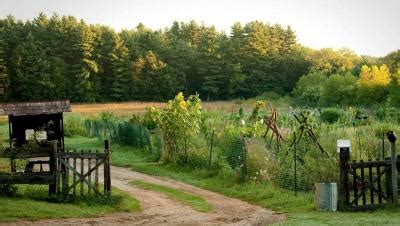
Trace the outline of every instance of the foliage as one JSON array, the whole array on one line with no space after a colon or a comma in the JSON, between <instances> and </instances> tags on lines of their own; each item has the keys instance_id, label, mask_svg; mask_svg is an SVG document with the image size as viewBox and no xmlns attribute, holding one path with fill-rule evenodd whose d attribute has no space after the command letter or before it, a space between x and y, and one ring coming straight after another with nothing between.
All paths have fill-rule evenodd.
<instances>
[{"instance_id":1,"label":"foliage","mask_svg":"<svg viewBox=\"0 0 400 226\"><path fill-rule=\"evenodd\" d=\"M207 100L224 99L242 96L248 97L258 95L266 91L289 92L293 87L299 76L308 72L310 62L305 59L305 54L296 41L296 35L292 28L255 21L244 24L234 24L231 37L213 27L191 21L187 22L175 22L168 28L153 31L140 23L135 29L128 29L118 32L104 25L92 25L71 16L61 16L55 15L48 17L42 13L30 21L17 21L11 16L0 20L0 85L3 90L2 99L6 101L50 99L70 99L76 102L143 100L166 100L173 97L180 90L192 94L197 92Z\"/></svg>"},{"instance_id":2,"label":"foliage","mask_svg":"<svg viewBox=\"0 0 400 226\"><path fill-rule=\"evenodd\" d=\"M140 116L134 114L129 121L134 124L140 124L144 126L149 130L155 130L159 122L159 117L160 111L159 109L154 107L149 107L151 108L146 108L146 111L141 118Z\"/></svg>"},{"instance_id":3,"label":"foliage","mask_svg":"<svg viewBox=\"0 0 400 226\"><path fill-rule=\"evenodd\" d=\"M340 118L344 117L344 114L342 110L335 108L327 108L320 114L320 118L322 122L326 122L331 124L334 123L338 122Z\"/></svg>"},{"instance_id":4,"label":"foliage","mask_svg":"<svg viewBox=\"0 0 400 226\"><path fill-rule=\"evenodd\" d=\"M358 101L363 104L380 103L385 102L388 92L387 87L390 82L390 72L388 67L384 64L380 66L375 65L371 67L365 65L361 68L360 77L357 84L358 86Z\"/></svg>"},{"instance_id":5,"label":"foliage","mask_svg":"<svg viewBox=\"0 0 400 226\"><path fill-rule=\"evenodd\" d=\"M322 91L320 103L326 106L333 106L337 105L342 106L347 106L355 104L356 94L356 87L357 77L356 77L349 73L343 74L334 74L328 77L328 78L322 85Z\"/></svg>"},{"instance_id":6,"label":"foliage","mask_svg":"<svg viewBox=\"0 0 400 226\"><path fill-rule=\"evenodd\" d=\"M7 184L1 184L0 187L0 196L10 196L15 195L17 191L17 187L15 185Z\"/></svg>"},{"instance_id":7,"label":"foliage","mask_svg":"<svg viewBox=\"0 0 400 226\"><path fill-rule=\"evenodd\" d=\"M321 73L315 72L301 77L296 86L293 92L293 94L299 105L317 106L320 102L322 95L322 84L327 80L327 76Z\"/></svg>"},{"instance_id":8,"label":"foliage","mask_svg":"<svg viewBox=\"0 0 400 226\"><path fill-rule=\"evenodd\" d=\"M165 160L172 160L184 151L187 151L187 143L192 135L199 133L202 113L201 110L201 102L197 95L195 96L189 96L185 101L183 94L181 92L176 95L174 99L169 101L166 108L161 110L159 117L159 126L164 143L165 157L164 155Z\"/></svg>"},{"instance_id":9,"label":"foliage","mask_svg":"<svg viewBox=\"0 0 400 226\"><path fill-rule=\"evenodd\" d=\"M397 70L394 71L397 73L393 73L392 76L391 82L389 85L389 102L390 102L392 106L399 107L400 107L400 62Z\"/></svg>"},{"instance_id":10,"label":"foliage","mask_svg":"<svg viewBox=\"0 0 400 226\"><path fill-rule=\"evenodd\" d=\"M64 135L68 137L71 137L75 135L86 136L88 135L87 131L84 125L84 121L81 116L77 115L69 115L64 118Z\"/></svg>"},{"instance_id":11,"label":"foliage","mask_svg":"<svg viewBox=\"0 0 400 226\"><path fill-rule=\"evenodd\" d=\"M346 72L351 71L360 60L358 56L355 53L348 49L340 49L336 51L330 48L324 48L319 50L313 51L306 57L313 62L311 69L312 72L321 72L325 74L329 74L342 73Z\"/></svg>"},{"instance_id":12,"label":"foliage","mask_svg":"<svg viewBox=\"0 0 400 226\"><path fill-rule=\"evenodd\" d=\"M292 94L295 98L297 105L316 107L319 106L352 106L361 105L366 106L384 104L382 103L388 102L393 105L397 104L398 93L397 74L391 75L388 67L384 64L380 66L374 65L373 66L363 65L360 69L360 74L358 78L349 72L332 74L328 76L321 71L315 71L301 77L297 83L295 88Z\"/></svg>"}]
</instances>

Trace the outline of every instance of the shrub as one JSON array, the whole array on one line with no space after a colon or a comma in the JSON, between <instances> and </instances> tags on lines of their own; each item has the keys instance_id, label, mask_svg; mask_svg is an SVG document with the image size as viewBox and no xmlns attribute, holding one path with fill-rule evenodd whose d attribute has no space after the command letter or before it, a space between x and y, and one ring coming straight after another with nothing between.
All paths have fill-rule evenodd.
<instances>
[{"instance_id":1,"label":"shrub","mask_svg":"<svg viewBox=\"0 0 400 226\"><path fill-rule=\"evenodd\" d=\"M3 196L11 196L15 194L16 194L17 190L17 187L15 185L5 184L1 184L0 187L0 195Z\"/></svg>"},{"instance_id":2,"label":"shrub","mask_svg":"<svg viewBox=\"0 0 400 226\"><path fill-rule=\"evenodd\" d=\"M323 87L322 86L328 78L325 74L317 72L316 72L306 75L302 76L297 83L295 88L293 92L293 94L296 100L296 103L300 105L317 106L320 102L321 100Z\"/></svg>"},{"instance_id":3,"label":"shrub","mask_svg":"<svg viewBox=\"0 0 400 226\"><path fill-rule=\"evenodd\" d=\"M147 109L146 113L143 116L142 121L141 119L141 124L147 128L147 129L152 130L156 129L157 126L159 121L159 117L160 111L156 108L152 107L148 109Z\"/></svg>"},{"instance_id":4,"label":"shrub","mask_svg":"<svg viewBox=\"0 0 400 226\"><path fill-rule=\"evenodd\" d=\"M75 135L86 136L88 136L88 134L84 124L84 120L78 115L68 115L64 120L64 135L68 137L71 137Z\"/></svg>"},{"instance_id":5,"label":"shrub","mask_svg":"<svg viewBox=\"0 0 400 226\"><path fill-rule=\"evenodd\" d=\"M380 120L383 121L391 121L400 122L400 110L396 108L390 107L381 107L376 111L375 112L375 117Z\"/></svg>"},{"instance_id":6,"label":"shrub","mask_svg":"<svg viewBox=\"0 0 400 226\"><path fill-rule=\"evenodd\" d=\"M327 108L320 114L320 118L322 122L333 123L338 122L340 118L344 117L344 115L343 111L335 108Z\"/></svg>"}]
</instances>

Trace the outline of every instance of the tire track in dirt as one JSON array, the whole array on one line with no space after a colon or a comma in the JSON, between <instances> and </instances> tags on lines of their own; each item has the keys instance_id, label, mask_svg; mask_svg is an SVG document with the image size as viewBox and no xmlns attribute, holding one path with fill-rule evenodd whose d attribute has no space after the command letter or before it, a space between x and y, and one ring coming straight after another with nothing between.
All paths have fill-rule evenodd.
<instances>
[{"instance_id":1,"label":"tire track in dirt","mask_svg":"<svg viewBox=\"0 0 400 226\"><path fill-rule=\"evenodd\" d=\"M279 213L236 199L224 196L217 193L162 177L152 176L130 170L125 168L113 166L111 170L112 176L112 185L130 194L140 201L141 212L129 213L112 213L96 218L77 218L55 219L49 219L34 221L21 220L13 223L9 223L9 225L57 225L62 224L71 225L109 225L113 224L124 225L220 225L262 225L281 222L286 219L286 215ZM142 180L146 182L158 184L170 187L190 193L201 196L213 206L213 211L209 213L197 212L190 207L168 198L163 194L135 187L127 184L133 180Z\"/></svg>"}]
</instances>

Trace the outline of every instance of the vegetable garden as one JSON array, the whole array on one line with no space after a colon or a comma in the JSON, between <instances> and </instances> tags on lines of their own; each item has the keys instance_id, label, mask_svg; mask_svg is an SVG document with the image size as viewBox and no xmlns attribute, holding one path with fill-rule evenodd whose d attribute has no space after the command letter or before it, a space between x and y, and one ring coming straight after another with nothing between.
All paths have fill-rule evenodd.
<instances>
[{"instance_id":1,"label":"vegetable garden","mask_svg":"<svg viewBox=\"0 0 400 226\"><path fill-rule=\"evenodd\" d=\"M223 110L215 110L207 111L202 108L201 100L196 96L185 97L180 93L163 108L149 107L144 114L134 115L130 118L119 118L109 112L104 112L97 116L85 119L74 117L66 118L66 134L71 134L103 138L110 137L113 142L123 145L129 145L141 150L146 157L151 161L180 166L193 170L203 170L211 174L229 174L237 177L237 183L247 183L251 181L258 184L273 184L279 187L297 192L311 192L316 182L339 182L339 157L336 151L336 140L341 139L350 139L352 147L351 160L384 158L389 156L389 143L385 138L384 133L389 130L399 133L399 115L382 113L382 109L375 111L359 108L339 109L335 108L319 109L295 108L278 108L265 101L256 101L238 108L236 112L229 113Z\"/></svg>"}]
</instances>

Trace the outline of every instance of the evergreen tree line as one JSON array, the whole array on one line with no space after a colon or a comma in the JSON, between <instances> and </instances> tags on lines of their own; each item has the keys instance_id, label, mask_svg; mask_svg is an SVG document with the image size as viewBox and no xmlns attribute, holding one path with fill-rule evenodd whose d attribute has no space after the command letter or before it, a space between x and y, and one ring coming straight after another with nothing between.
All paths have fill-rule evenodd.
<instances>
[{"instance_id":1,"label":"evergreen tree line","mask_svg":"<svg viewBox=\"0 0 400 226\"><path fill-rule=\"evenodd\" d=\"M255 21L245 24L235 23L231 28L230 35L219 31L213 26L208 26L191 21L186 23L182 22L175 22L168 28L157 30L152 30L140 24L134 29L117 32L108 26L88 24L71 16L54 15L50 17L42 14L30 21L19 21L10 16L0 20L0 89L2 101L21 101L51 99L69 99L75 102L89 102L143 100L161 101L173 98L181 90L187 95L197 93L205 100L244 98L256 96L271 91L281 94L290 93L301 76L316 71L327 74L350 72L358 76L365 59L346 49L337 50L327 49L315 50L302 46L297 42L295 33L291 28Z\"/></svg>"}]
</instances>

